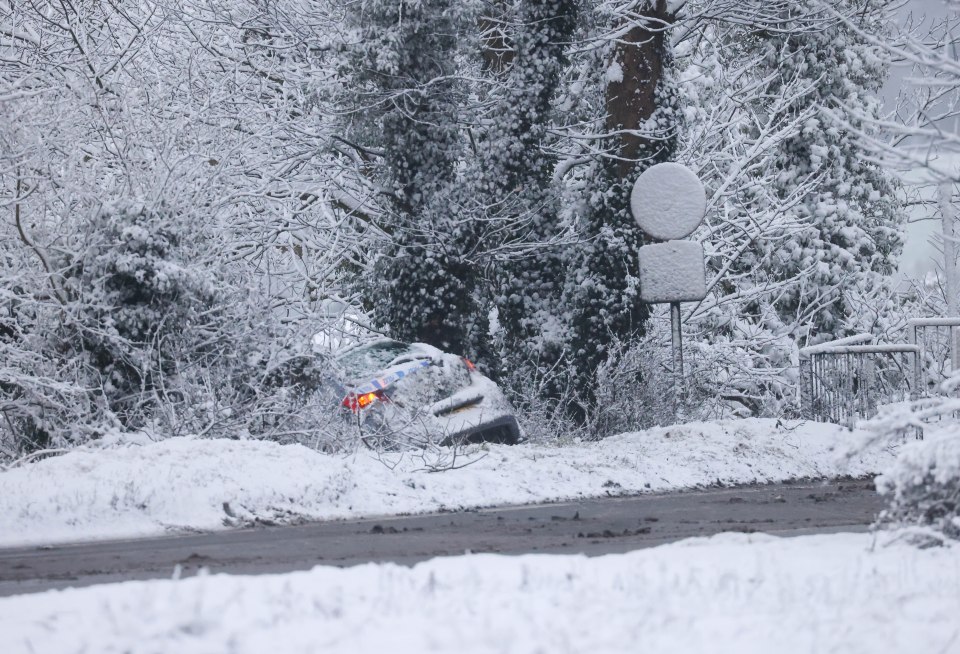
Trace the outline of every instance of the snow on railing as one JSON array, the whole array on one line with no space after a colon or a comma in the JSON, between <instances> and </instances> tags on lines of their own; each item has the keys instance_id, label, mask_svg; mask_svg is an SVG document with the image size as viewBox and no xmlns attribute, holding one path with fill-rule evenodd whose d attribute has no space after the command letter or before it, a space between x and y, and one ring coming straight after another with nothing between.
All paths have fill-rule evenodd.
<instances>
[{"instance_id":1,"label":"snow on railing","mask_svg":"<svg viewBox=\"0 0 960 654\"><path fill-rule=\"evenodd\" d=\"M806 347L799 350L800 357L807 357L811 355L827 351L834 347L866 343L872 343L874 338L873 334L859 334L823 343L818 345Z\"/></svg>"},{"instance_id":2,"label":"snow on railing","mask_svg":"<svg viewBox=\"0 0 960 654\"><path fill-rule=\"evenodd\" d=\"M802 413L806 419L844 424L852 429L857 419L871 417L876 414L878 404L916 399L934 394L951 372L960 368L960 317L914 318L908 321L910 344L876 344L871 334L860 334L800 349L800 385Z\"/></svg>"},{"instance_id":3,"label":"snow on railing","mask_svg":"<svg viewBox=\"0 0 960 654\"><path fill-rule=\"evenodd\" d=\"M927 327L931 326L936 327L955 327L960 326L960 317L936 317L932 318L916 318L908 320L908 325L913 328L916 327Z\"/></svg>"},{"instance_id":4,"label":"snow on railing","mask_svg":"<svg viewBox=\"0 0 960 654\"><path fill-rule=\"evenodd\" d=\"M960 317L915 318L908 321L908 330L911 343L921 349L914 361L914 390L913 399L929 395L931 390L936 388L955 370L960 369L960 347L958 347L958 336L960 336Z\"/></svg>"},{"instance_id":5,"label":"snow on railing","mask_svg":"<svg viewBox=\"0 0 960 654\"><path fill-rule=\"evenodd\" d=\"M843 424L852 429L857 419L875 416L879 402L906 400L911 395L910 364L903 358L919 359L919 347L914 344L874 344L871 334L860 334L801 349L800 356L801 407L805 419Z\"/></svg>"}]
</instances>

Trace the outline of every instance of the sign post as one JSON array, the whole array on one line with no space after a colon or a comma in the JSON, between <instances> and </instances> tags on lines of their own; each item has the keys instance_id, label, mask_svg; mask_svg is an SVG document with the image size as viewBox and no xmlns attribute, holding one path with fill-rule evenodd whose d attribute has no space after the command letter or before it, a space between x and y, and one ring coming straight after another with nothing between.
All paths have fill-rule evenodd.
<instances>
[{"instance_id":1,"label":"sign post","mask_svg":"<svg viewBox=\"0 0 960 654\"><path fill-rule=\"evenodd\" d=\"M944 256L944 275L945 281L944 288L946 304L946 317L954 317L958 315L958 282L957 259L957 239L955 233L955 220L953 202L953 182L940 184L939 191L942 220L943 248ZM950 348L951 367L952 372L960 369L960 350L956 333L954 329L948 328Z\"/></svg>"},{"instance_id":2,"label":"sign post","mask_svg":"<svg viewBox=\"0 0 960 654\"><path fill-rule=\"evenodd\" d=\"M676 413L680 412L685 402L685 380L683 368L682 329L680 306L679 302L670 302L671 321L672 343L672 352L674 375L674 388Z\"/></svg>"},{"instance_id":3,"label":"sign post","mask_svg":"<svg viewBox=\"0 0 960 654\"><path fill-rule=\"evenodd\" d=\"M638 253L640 268L639 275L641 301L648 303L670 303L672 354L674 384L675 412L679 416L685 401L685 386L680 303L686 301L701 301L706 295L704 255L702 246L698 242L682 240L694 232L702 222L706 209L706 197L704 187L696 175L684 166L674 163L662 163L651 167L638 177L631 194L631 210L640 228L649 236L662 242L642 246Z\"/></svg>"}]
</instances>

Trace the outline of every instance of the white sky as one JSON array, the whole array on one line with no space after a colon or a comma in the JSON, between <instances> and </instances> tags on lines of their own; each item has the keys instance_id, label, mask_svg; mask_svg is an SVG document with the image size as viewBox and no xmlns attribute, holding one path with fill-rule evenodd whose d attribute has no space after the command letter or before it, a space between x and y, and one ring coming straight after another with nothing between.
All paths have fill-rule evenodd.
<instances>
[{"instance_id":1,"label":"white sky","mask_svg":"<svg viewBox=\"0 0 960 654\"><path fill-rule=\"evenodd\" d=\"M925 25L942 20L946 14L946 5L944 0L905 0L902 8L899 13L902 21L912 18L915 23L923 19ZM903 78L909 71L905 68L899 68L895 67L891 72L890 78L883 92L884 99L892 106L903 83Z\"/></svg>"}]
</instances>

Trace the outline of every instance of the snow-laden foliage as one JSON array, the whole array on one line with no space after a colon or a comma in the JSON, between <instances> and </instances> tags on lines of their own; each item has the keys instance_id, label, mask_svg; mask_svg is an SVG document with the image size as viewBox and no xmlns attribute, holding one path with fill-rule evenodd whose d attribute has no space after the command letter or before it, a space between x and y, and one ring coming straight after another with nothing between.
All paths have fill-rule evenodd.
<instances>
[{"instance_id":1,"label":"snow-laden foliage","mask_svg":"<svg viewBox=\"0 0 960 654\"><path fill-rule=\"evenodd\" d=\"M314 111L308 87L290 83L280 72L295 75L311 62L309 49L289 47L282 58L258 44L270 36L265 16L246 3L47 3L0 3L0 208L9 219L0 222L3 356L0 365L0 440L6 457L29 448L66 446L116 429L155 428L162 433L217 433L222 427L240 433L311 439L327 422L293 428L286 418L302 416L300 387L291 378L310 342L309 323L315 301L340 290L344 265L355 249L350 226L331 228L336 217L316 199L333 193L324 153L316 149L317 134L296 124Z\"/></svg>"},{"instance_id":2,"label":"snow-laden foliage","mask_svg":"<svg viewBox=\"0 0 960 654\"><path fill-rule=\"evenodd\" d=\"M922 441L916 441L904 446L894 467L879 477L877 481L878 491L890 497L890 505L880 518L883 524L897 528L912 528L928 529L949 539L960 540L960 428L955 423L928 436Z\"/></svg>"},{"instance_id":3,"label":"snow-laden foliage","mask_svg":"<svg viewBox=\"0 0 960 654\"><path fill-rule=\"evenodd\" d=\"M636 420L660 422L656 390L670 373L662 326L638 300L637 250L643 239L629 212L629 189L640 170L667 158L687 163L703 177L710 194L707 225L696 235L708 253L711 296L685 315L695 400L708 413L778 414L790 409L796 345L857 330L889 330L893 304L882 281L899 246L892 184L860 149L878 111L874 94L884 75L880 0L636 2L545 0L361 0L182 0L100 1L0 0L0 239L0 432L8 452L81 441L115 427L208 433L223 429L338 447L316 393L325 365L308 350L325 317L322 307L336 302L388 334L479 357L480 368L497 372L521 403L596 432L615 428L603 412L623 388L637 388Z\"/></svg>"},{"instance_id":4,"label":"snow-laden foliage","mask_svg":"<svg viewBox=\"0 0 960 654\"><path fill-rule=\"evenodd\" d=\"M931 544L943 538L960 540L960 423L956 420L960 413L960 400L956 397L960 386L960 374L954 374L939 386L939 395L887 406L873 419L865 423L866 430L860 440L849 449L853 455L907 441L892 466L877 478L877 489L889 498L889 508L880 515L879 524L888 528L905 530L908 538L920 544Z\"/></svg>"},{"instance_id":5,"label":"snow-laden foliage","mask_svg":"<svg viewBox=\"0 0 960 654\"><path fill-rule=\"evenodd\" d=\"M127 428L143 427L143 415L165 390L165 378L174 376L182 362L191 361L204 366L217 344L215 326L222 301L203 267L184 264L180 243L183 233L179 224L182 219L162 206L153 209L135 206L106 206L85 221L85 231L62 263L60 275L65 297L59 328L48 334L47 351L56 351L69 360L78 356L80 365L94 373L105 408Z\"/></svg>"},{"instance_id":6,"label":"snow-laden foliage","mask_svg":"<svg viewBox=\"0 0 960 654\"><path fill-rule=\"evenodd\" d=\"M708 299L688 310L686 321L693 340L713 344L720 367L731 371L718 389L730 406L758 415L778 414L794 402L796 347L862 331L881 334L895 327L897 308L885 276L894 270L901 243L899 230L902 218L892 177L873 161L857 130L834 121L836 111L861 127L860 115L879 116L877 93L886 76L886 59L865 33L881 38L886 31L886 2L741 3L735 9L707 1L690 4L690 27L677 33L678 68L687 126L678 158L690 162L708 186L709 206L704 226L697 235L708 254ZM699 12L712 12L714 20L705 20Z\"/></svg>"},{"instance_id":7,"label":"snow-laden foliage","mask_svg":"<svg viewBox=\"0 0 960 654\"><path fill-rule=\"evenodd\" d=\"M582 424L590 420L599 369L610 367L610 344L641 338L650 312L639 300L636 253L642 239L628 207L629 186L644 167L669 157L690 163L704 178L712 195L708 224L699 235L710 258L711 297L686 315L688 337L706 366L700 375L713 390L707 412L776 415L794 406L797 346L854 331L888 332L895 307L882 275L890 271L899 244L892 182L868 159L852 129L837 129L828 115L841 97L876 115L875 93L885 74L884 58L845 19L874 35L883 32L883 3L733 3L706 1L681 6L667 3L493 3L447 10L424 2L411 6L407 24L396 5L364 5L367 13L354 14L348 94L353 97L360 150L386 192L376 200L389 216L401 216L388 170L408 166L391 153L390 139L408 140L431 125L438 135L431 150L410 145L428 173L418 178L426 190L417 201L439 196L442 211L427 203L389 230L393 244L380 259L373 283L403 296L397 302L380 293L375 305L383 323L399 334L461 344L458 349L487 355L485 326L492 299L500 353L499 370L522 404L566 397ZM383 128L392 100L412 93L424 103L440 87L450 103L434 117L430 103L406 105L431 116L396 136ZM435 47L449 53L443 75L424 80L421 60L403 60L413 34L425 53ZM479 50L479 59L432 34L441 24ZM356 54L372 48L378 63L356 69ZM575 8L580 12L570 48L568 18ZM395 75L386 78L375 70L386 61ZM451 126L454 114L464 122L455 135ZM479 26L479 40L471 42L472 21Z\"/></svg>"},{"instance_id":8,"label":"snow-laden foliage","mask_svg":"<svg viewBox=\"0 0 960 654\"><path fill-rule=\"evenodd\" d=\"M496 261L494 300L500 332L500 378L519 394L542 380L547 386L537 395L556 400L557 366L561 360L565 334L559 312L565 272L561 237L559 185L552 174L556 158L547 148L557 141L550 131L558 122L556 106L577 17L578 3L568 0L533 0L517 3L501 19L511 49L509 65L489 68L487 75L495 85L487 98L490 107L481 117L476 178L471 185L486 204L478 207L486 224L506 224L507 234L496 235L506 247L494 253ZM527 243L537 243L536 257L523 245ZM488 36L485 47L493 48L497 42ZM510 245L520 246L511 252Z\"/></svg>"},{"instance_id":9,"label":"snow-laden foliage","mask_svg":"<svg viewBox=\"0 0 960 654\"><path fill-rule=\"evenodd\" d=\"M334 401L320 393L325 379L324 361L309 353L309 333L281 324L250 290L252 282L191 253L187 245L202 235L168 207L114 203L82 221L84 231L73 235L51 278L60 292L57 302L39 301L25 292L9 304L16 329L3 345L11 365L20 366L20 375L6 374L0 390L6 421L1 432L5 446L13 451L66 446L100 437L112 430L141 430L161 434L193 433L268 436L279 439L328 443Z\"/></svg>"},{"instance_id":10,"label":"snow-laden foliage","mask_svg":"<svg viewBox=\"0 0 960 654\"><path fill-rule=\"evenodd\" d=\"M831 113L833 119L858 135L869 149L871 159L887 168L913 172L909 176L911 185L931 187L947 183L955 194L958 172L955 158L960 142L956 119L960 110L960 69L957 65L956 43L960 5L954 0L945 0L937 11L927 16L915 12L881 34L847 16L846 28L856 34L857 39L869 43L884 59L896 62L905 73L893 114L878 116L857 103L839 97L836 102L843 107ZM929 197L919 199L919 204L930 206Z\"/></svg>"},{"instance_id":11,"label":"snow-laden foliage","mask_svg":"<svg viewBox=\"0 0 960 654\"><path fill-rule=\"evenodd\" d=\"M363 152L375 153L377 160L371 170L380 189L385 216L382 223L390 238L369 273L369 299L379 322L390 329L393 336L402 340L423 342L464 354L473 310L477 271L468 255L475 246L474 229L469 218L459 215L455 190L456 169L460 156L459 116L464 88L456 74L460 35L465 23L458 3L447 0L425 0L399 3L392 0L366 0L346 6L347 38L344 42L341 66L347 86L341 98L351 114L351 135Z\"/></svg>"}]
</instances>

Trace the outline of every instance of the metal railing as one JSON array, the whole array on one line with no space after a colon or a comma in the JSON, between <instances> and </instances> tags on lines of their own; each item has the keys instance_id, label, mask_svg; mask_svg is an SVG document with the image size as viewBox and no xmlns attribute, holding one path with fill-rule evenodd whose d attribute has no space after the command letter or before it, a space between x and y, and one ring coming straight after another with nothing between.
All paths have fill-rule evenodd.
<instances>
[{"instance_id":1,"label":"metal railing","mask_svg":"<svg viewBox=\"0 0 960 654\"><path fill-rule=\"evenodd\" d=\"M907 322L910 344L874 344L872 335L860 334L800 350L800 376L801 408L804 419L841 424L852 429L857 420L874 417L880 404L917 399L937 394L941 382L960 367L960 317L915 318Z\"/></svg>"},{"instance_id":2,"label":"metal railing","mask_svg":"<svg viewBox=\"0 0 960 654\"><path fill-rule=\"evenodd\" d=\"M800 350L800 380L802 413L805 419L846 425L851 430L857 420L874 416L879 404L910 399L914 383L911 379L912 360L918 359L920 348L915 344L873 344L873 335L860 334Z\"/></svg>"},{"instance_id":3,"label":"metal railing","mask_svg":"<svg viewBox=\"0 0 960 654\"><path fill-rule=\"evenodd\" d=\"M919 351L914 363L913 377L914 381L914 391L912 399L937 394L939 385L955 370L960 366L960 350L957 346L960 335L960 317L942 317L938 318L920 318L908 320L908 333L911 344L918 346Z\"/></svg>"},{"instance_id":4,"label":"metal railing","mask_svg":"<svg viewBox=\"0 0 960 654\"><path fill-rule=\"evenodd\" d=\"M913 319L908 322L909 339L919 349L914 364L914 390L910 399L917 399L943 394L940 384L960 367L960 348L957 341L960 336L960 317L924 318ZM926 423L960 419L960 411L956 412L935 413L924 418Z\"/></svg>"}]
</instances>

